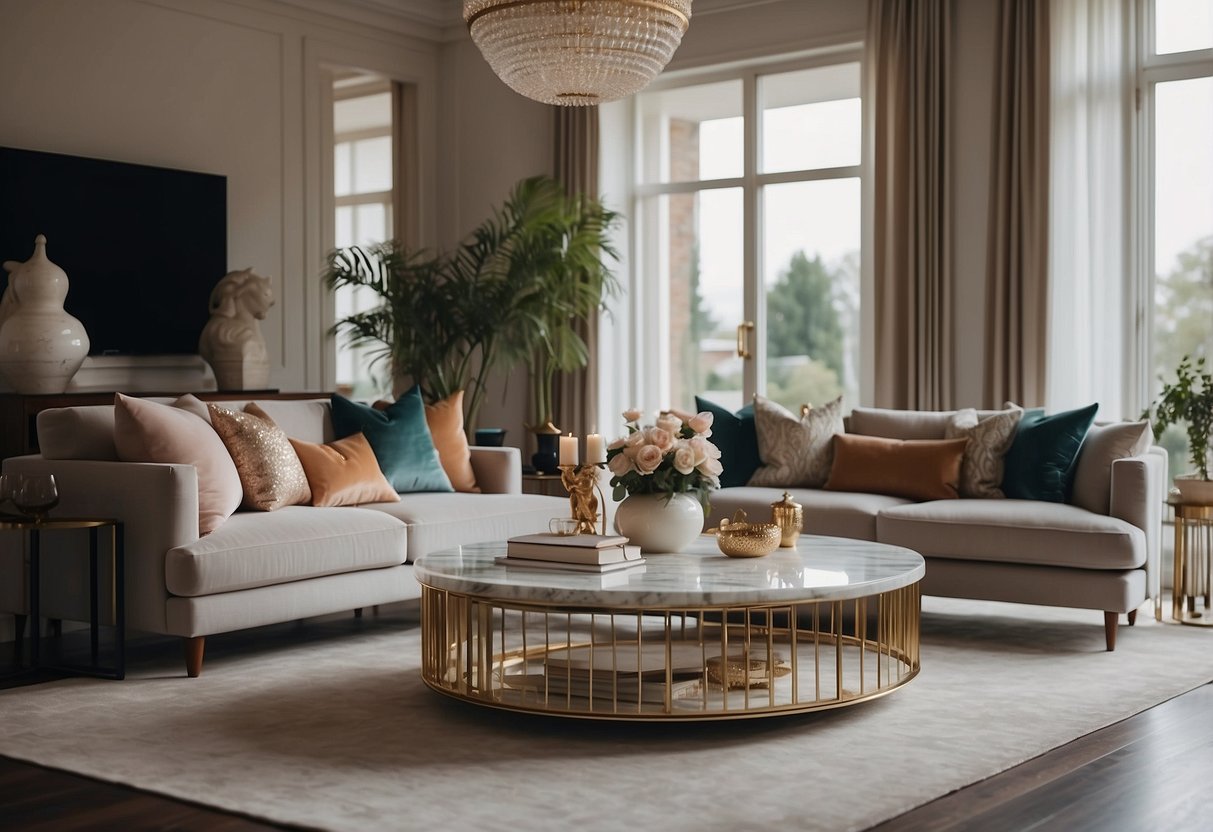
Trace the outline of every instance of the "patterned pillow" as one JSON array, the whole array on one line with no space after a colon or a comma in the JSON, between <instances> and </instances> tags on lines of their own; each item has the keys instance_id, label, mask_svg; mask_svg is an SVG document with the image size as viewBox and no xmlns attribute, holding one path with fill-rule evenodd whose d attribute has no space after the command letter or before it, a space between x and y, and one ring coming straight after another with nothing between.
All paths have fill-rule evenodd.
<instances>
[{"instance_id":1,"label":"patterned pillow","mask_svg":"<svg viewBox=\"0 0 1213 832\"><path fill-rule=\"evenodd\" d=\"M243 490L243 505L254 510L272 511L283 506L311 503L311 493L304 470L285 433L255 403L249 403L243 413L229 410L214 404L208 405L211 424L227 448L236 466Z\"/></svg>"},{"instance_id":2,"label":"patterned pillow","mask_svg":"<svg viewBox=\"0 0 1213 832\"><path fill-rule=\"evenodd\" d=\"M1022 408L1013 406L978 421L976 409L966 408L954 413L946 430L946 438L967 438L969 442L963 457L960 478L960 496L972 498L1001 498L1005 496L1001 488L1004 472L1004 458L1014 439L1016 431L1023 414Z\"/></svg>"},{"instance_id":3,"label":"patterned pillow","mask_svg":"<svg viewBox=\"0 0 1213 832\"><path fill-rule=\"evenodd\" d=\"M833 437L844 432L841 397L819 408L809 408L799 419L778 403L756 395L754 413L760 455L764 464L755 471L749 482L750 486L821 488L829 477L833 459Z\"/></svg>"}]
</instances>

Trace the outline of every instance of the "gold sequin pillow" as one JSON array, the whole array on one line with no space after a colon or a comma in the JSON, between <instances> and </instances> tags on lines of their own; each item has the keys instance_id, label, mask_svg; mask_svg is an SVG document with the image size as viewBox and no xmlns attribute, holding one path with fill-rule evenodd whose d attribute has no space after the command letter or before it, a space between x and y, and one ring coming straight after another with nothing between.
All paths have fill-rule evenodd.
<instances>
[{"instance_id":1,"label":"gold sequin pillow","mask_svg":"<svg viewBox=\"0 0 1213 832\"><path fill-rule=\"evenodd\" d=\"M286 434L254 405L250 404L243 413L208 404L212 424L234 461L243 490L243 507L257 510L272 511L283 506L309 503L312 497L305 472Z\"/></svg>"}]
</instances>

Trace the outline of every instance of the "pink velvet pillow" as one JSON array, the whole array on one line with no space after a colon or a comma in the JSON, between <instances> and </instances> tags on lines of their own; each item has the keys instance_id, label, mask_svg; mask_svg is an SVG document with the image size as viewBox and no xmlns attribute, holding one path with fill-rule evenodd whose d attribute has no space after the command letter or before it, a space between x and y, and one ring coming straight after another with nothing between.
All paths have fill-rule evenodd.
<instances>
[{"instance_id":1,"label":"pink velvet pillow","mask_svg":"<svg viewBox=\"0 0 1213 832\"><path fill-rule=\"evenodd\" d=\"M198 400L192 396L183 397L170 406L119 394L115 394L115 445L121 461L194 465L197 470L199 515L199 535L205 535L217 528L241 503L243 491L238 472L223 442L209 423L198 415Z\"/></svg>"}]
</instances>

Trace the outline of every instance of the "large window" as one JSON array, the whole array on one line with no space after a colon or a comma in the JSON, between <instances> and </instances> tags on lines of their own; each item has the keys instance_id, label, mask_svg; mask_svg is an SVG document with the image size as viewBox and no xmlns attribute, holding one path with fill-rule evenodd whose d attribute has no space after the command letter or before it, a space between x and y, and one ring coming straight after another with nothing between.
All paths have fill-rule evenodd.
<instances>
[{"instance_id":1,"label":"large window","mask_svg":"<svg viewBox=\"0 0 1213 832\"><path fill-rule=\"evenodd\" d=\"M1145 4L1141 79L1146 177L1143 245L1145 265L1153 282L1153 323L1149 366L1152 378L1151 399L1157 394L1160 376L1170 379L1182 355L1201 355L1213 366L1213 3L1208 0L1155 0ZM1182 428L1174 428L1160 442L1170 451L1173 474L1188 471L1186 434Z\"/></svg>"},{"instance_id":2,"label":"large window","mask_svg":"<svg viewBox=\"0 0 1213 832\"><path fill-rule=\"evenodd\" d=\"M735 409L758 391L796 411L803 404L819 405L843 394L847 403L858 403L861 125L859 55L851 52L793 66L736 71L658 87L637 96L636 188L633 209L637 232L634 266L639 301L634 307L637 387L646 406L692 408L696 393Z\"/></svg>"},{"instance_id":3,"label":"large window","mask_svg":"<svg viewBox=\"0 0 1213 832\"><path fill-rule=\"evenodd\" d=\"M335 245L339 248L371 245L393 238L393 107L390 81L373 76L357 75L338 78L334 83L333 104L334 153ZM383 361L373 367L364 350L351 347L339 335L336 356L336 388L342 394L369 399L390 390L389 366ZM366 309L378 302L371 292L352 287L342 287L334 295L336 320Z\"/></svg>"}]
</instances>

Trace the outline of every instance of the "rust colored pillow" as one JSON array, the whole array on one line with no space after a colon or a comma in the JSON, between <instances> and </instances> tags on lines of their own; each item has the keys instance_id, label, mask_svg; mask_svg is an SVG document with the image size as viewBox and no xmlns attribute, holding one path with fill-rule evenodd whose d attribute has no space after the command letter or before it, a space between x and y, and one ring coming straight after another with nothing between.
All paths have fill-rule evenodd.
<instances>
[{"instance_id":1,"label":"rust colored pillow","mask_svg":"<svg viewBox=\"0 0 1213 832\"><path fill-rule=\"evenodd\" d=\"M291 438L290 441L303 467L310 488L313 506L341 506L380 502L397 502L400 498L388 482L380 469L373 451L364 434L358 433L324 445Z\"/></svg>"},{"instance_id":2,"label":"rust colored pillow","mask_svg":"<svg viewBox=\"0 0 1213 832\"><path fill-rule=\"evenodd\" d=\"M944 440L901 440L859 435L840 434L834 437L834 459L825 490L876 493L916 500L954 499L958 497L961 463L968 439L964 438Z\"/></svg>"},{"instance_id":3,"label":"rust colored pillow","mask_svg":"<svg viewBox=\"0 0 1213 832\"><path fill-rule=\"evenodd\" d=\"M425 405L425 417L443 468L456 492L479 492L470 460L470 451L464 427L463 404L464 391L459 391L442 401Z\"/></svg>"}]
</instances>

